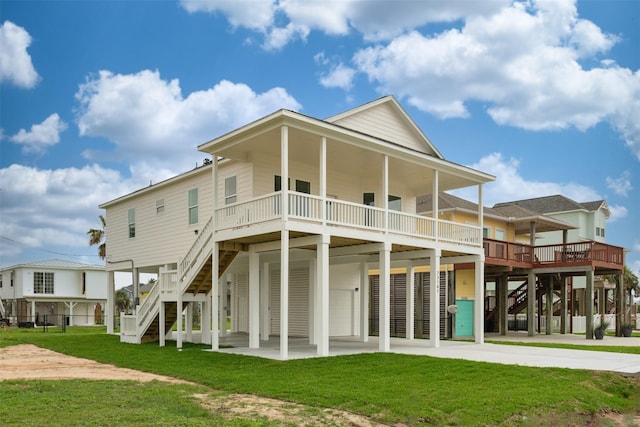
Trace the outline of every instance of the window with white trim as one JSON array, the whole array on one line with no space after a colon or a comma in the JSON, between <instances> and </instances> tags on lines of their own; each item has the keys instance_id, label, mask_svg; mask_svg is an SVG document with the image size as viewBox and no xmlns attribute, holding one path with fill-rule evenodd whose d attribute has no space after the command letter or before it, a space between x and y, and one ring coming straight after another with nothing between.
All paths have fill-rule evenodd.
<instances>
[{"instance_id":1,"label":"window with white trim","mask_svg":"<svg viewBox=\"0 0 640 427\"><path fill-rule=\"evenodd\" d=\"M232 176L225 179L225 205L231 204L237 202L237 181L236 176Z\"/></svg>"},{"instance_id":2,"label":"window with white trim","mask_svg":"<svg viewBox=\"0 0 640 427\"><path fill-rule=\"evenodd\" d=\"M156 201L156 214L160 214L164 212L165 210L165 203L164 199L160 199Z\"/></svg>"},{"instance_id":3,"label":"window with white trim","mask_svg":"<svg viewBox=\"0 0 640 427\"><path fill-rule=\"evenodd\" d=\"M497 229L496 227L495 232L495 239L497 240L504 241L505 239L505 231L501 229Z\"/></svg>"},{"instance_id":4,"label":"window with white trim","mask_svg":"<svg viewBox=\"0 0 640 427\"><path fill-rule=\"evenodd\" d=\"M34 282L33 284L34 294L54 294L54 272L34 272L33 277Z\"/></svg>"},{"instance_id":5,"label":"window with white trim","mask_svg":"<svg viewBox=\"0 0 640 427\"><path fill-rule=\"evenodd\" d=\"M198 224L198 189L197 188L189 190L188 195L188 211L189 225Z\"/></svg>"}]
</instances>

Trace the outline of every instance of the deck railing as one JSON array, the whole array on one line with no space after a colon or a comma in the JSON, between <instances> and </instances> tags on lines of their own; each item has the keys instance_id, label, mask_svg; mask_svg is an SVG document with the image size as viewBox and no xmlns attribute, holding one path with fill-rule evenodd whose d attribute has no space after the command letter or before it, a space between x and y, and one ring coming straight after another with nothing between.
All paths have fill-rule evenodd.
<instances>
[{"instance_id":1,"label":"deck railing","mask_svg":"<svg viewBox=\"0 0 640 427\"><path fill-rule=\"evenodd\" d=\"M534 246L524 244L494 240L485 238L483 243L486 259L488 263L519 265L524 267L558 265L580 265L596 264L614 266L623 266L623 248L597 242L582 242Z\"/></svg>"},{"instance_id":2,"label":"deck railing","mask_svg":"<svg viewBox=\"0 0 640 427\"><path fill-rule=\"evenodd\" d=\"M482 244L481 231L478 226L456 223L402 212L390 211L376 207L335 199L323 199L317 196L291 191L288 195L288 216L297 220L383 233L385 232L433 240L445 241L451 243L478 247ZM216 231L239 229L282 217L282 192L275 192L246 201L227 205L216 210Z\"/></svg>"}]
</instances>

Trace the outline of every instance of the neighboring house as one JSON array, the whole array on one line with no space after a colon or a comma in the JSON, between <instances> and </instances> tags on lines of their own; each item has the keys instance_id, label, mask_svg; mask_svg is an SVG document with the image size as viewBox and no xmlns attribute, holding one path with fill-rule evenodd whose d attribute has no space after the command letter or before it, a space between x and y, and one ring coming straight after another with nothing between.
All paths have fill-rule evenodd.
<instances>
[{"instance_id":1,"label":"neighboring house","mask_svg":"<svg viewBox=\"0 0 640 427\"><path fill-rule=\"evenodd\" d=\"M390 351L391 269L402 266L412 271L429 266L420 285L409 279L408 287L424 287L428 316L425 333L434 347L440 344L442 316L439 304L446 289L441 289L440 265L474 264L473 285L481 295L483 279L482 212L479 208L473 225L415 214L418 196L475 186L482 201L482 185L495 177L445 160L394 98L388 96L324 120L282 109L198 147L213 158L192 171L102 204L109 225L106 236L110 284L116 271L158 274L158 283L132 316L123 316L121 340L131 342L159 340L162 345L174 322L182 332L184 310L188 323L194 303L202 306L202 340L217 350L228 314L233 332L247 332L249 348L260 348L260 341L279 336L281 359L288 358L288 337L306 337L320 355L329 355L329 337L352 336L366 342L371 332L369 319L376 313L375 329L381 351ZM476 299L474 341L483 342L482 301ZM405 305L407 330L413 331L417 315L411 296ZM373 268L379 272L378 295L370 295L369 272ZM183 334L179 332L177 346L182 346Z\"/></svg>"},{"instance_id":2,"label":"neighboring house","mask_svg":"<svg viewBox=\"0 0 640 427\"><path fill-rule=\"evenodd\" d=\"M536 329L551 333L554 327L562 332L585 332L593 329L594 313L611 315L616 324L621 323L620 314L624 313L622 292L622 284L617 288L600 279L603 275L616 275L620 284L623 270L624 248L604 244L605 222L608 217L608 210L604 201L579 204L560 195L535 199L497 204L492 208L483 208L484 218L483 232L485 255L485 275L484 314L485 330L505 333L509 329L527 329L531 336ZM476 298L473 287L467 286L474 273L470 267L459 264L455 268L455 292L457 309L455 331L458 336L467 335L472 309L467 300ZM452 221L466 223L475 221L474 213L478 210L477 204L443 192L440 196L439 216ZM418 212L432 214L431 197L419 199ZM589 292L598 294L596 298L588 298ZM570 209L576 211L572 216L567 213ZM524 324L518 320L525 316ZM585 336L591 338L591 332Z\"/></svg>"},{"instance_id":3,"label":"neighboring house","mask_svg":"<svg viewBox=\"0 0 640 427\"><path fill-rule=\"evenodd\" d=\"M148 294L153 288L154 284L153 283L149 284L149 283L146 284L140 283L138 287L138 296L140 301L144 300ZM135 292L134 285L132 284L122 287L121 289L128 297L132 306L136 298L134 298Z\"/></svg>"},{"instance_id":4,"label":"neighboring house","mask_svg":"<svg viewBox=\"0 0 640 427\"><path fill-rule=\"evenodd\" d=\"M102 324L104 320L103 310L107 305L108 276L104 266L98 265L90 265L54 259L11 266L0 270L0 300L4 307L5 315L13 325L22 322L33 322L37 324L65 325L80 326Z\"/></svg>"}]
</instances>

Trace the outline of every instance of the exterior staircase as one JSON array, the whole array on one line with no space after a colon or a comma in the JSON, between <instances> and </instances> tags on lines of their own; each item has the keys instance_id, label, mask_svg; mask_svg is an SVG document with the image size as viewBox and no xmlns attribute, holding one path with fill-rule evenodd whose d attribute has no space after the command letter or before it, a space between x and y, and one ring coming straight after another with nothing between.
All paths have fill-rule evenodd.
<instances>
[{"instance_id":1,"label":"exterior staircase","mask_svg":"<svg viewBox=\"0 0 640 427\"><path fill-rule=\"evenodd\" d=\"M196 296L200 294L210 294L212 287L213 274L212 267L212 251L211 240L213 236L212 221L211 218L204 227L183 259L179 262L177 271L161 271L159 279L138 308L136 314L120 323L126 325L127 332L121 333L121 341L141 343L158 341L160 332L160 304L165 304L165 331L170 331L177 320L179 314L177 309L178 293L182 295L189 294ZM229 244L220 246L218 260L219 267L216 277L220 278L235 259L241 250L246 250L242 245ZM188 302L182 302L182 309L187 308ZM135 321L135 327L130 323Z\"/></svg>"}]
</instances>

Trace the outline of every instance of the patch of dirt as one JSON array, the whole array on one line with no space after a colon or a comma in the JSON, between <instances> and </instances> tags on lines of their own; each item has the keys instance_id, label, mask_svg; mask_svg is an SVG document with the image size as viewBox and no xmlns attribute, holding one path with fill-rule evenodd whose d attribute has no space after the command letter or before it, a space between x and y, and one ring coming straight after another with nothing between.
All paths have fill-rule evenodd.
<instances>
[{"instance_id":1,"label":"patch of dirt","mask_svg":"<svg viewBox=\"0 0 640 427\"><path fill-rule=\"evenodd\" d=\"M28 344L0 348L0 380L37 379L59 380L64 379L127 380L132 380L145 382L154 380L172 383L189 383L178 379L109 365L90 360L66 355ZM230 419L238 418L249 419L266 419L280 423L294 425L333 425L363 427L384 426L357 414L325 408L317 408L278 400L243 394L219 394L212 390L212 393L194 395L203 407L217 414L221 414Z\"/></svg>"}]
</instances>

